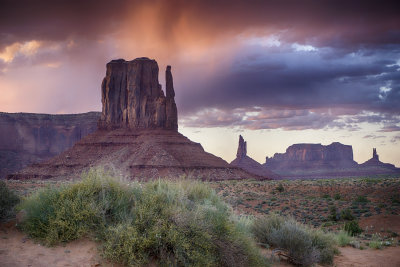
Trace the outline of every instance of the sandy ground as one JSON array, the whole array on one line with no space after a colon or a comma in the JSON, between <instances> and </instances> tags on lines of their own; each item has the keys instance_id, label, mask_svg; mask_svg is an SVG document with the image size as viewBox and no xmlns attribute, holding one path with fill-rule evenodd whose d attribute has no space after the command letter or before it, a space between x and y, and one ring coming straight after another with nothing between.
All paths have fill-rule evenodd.
<instances>
[{"instance_id":1,"label":"sandy ground","mask_svg":"<svg viewBox=\"0 0 400 267\"><path fill-rule=\"evenodd\" d=\"M41 245L26 237L26 235L14 228L14 223L0 224L0 267L41 267L46 266L65 267L67 266L72 267L76 266L83 267L98 267L102 266L107 267L120 267L122 266L110 263L102 259L98 253L97 244L92 241L85 239L74 241L67 244L49 248ZM395 247L390 247L380 250L371 249L361 250L350 247L340 248L341 255L335 256L334 266L349 266L356 267L360 266L377 267L400 267L400 246ZM273 266L287 267L291 265L284 261L276 262Z\"/></svg>"},{"instance_id":2,"label":"sandy ground","mask_svg":"<svg viewBox=\"0 0 400 267\"><path fill-rule=\"evenodd\" d=\"M339 256L336 256L334 262L336 266L355 267L363 266L364 267L400 267L400 247L398 246L396 247L390 247L379 250L370 249L364 250L357 249L350 247L345 247L339 249L341 253Z\"/></svg>"},{"instance_id":3,"label":"sandy ground","mask_svg":"<svg viewBox=\"0 0 400 267\"><path fill-rule=\"evenodd\" d=\"M118 265L109 263L101 259L95 242L85 239L74 241L67 244L49 248L41 245L26 237L25 234L15 229L14 224L9 223L0 225L0 267L64 267L68 266L91 267L105 266L109 267L113 266L117 267Z\"/></svg>"}]
</instances>

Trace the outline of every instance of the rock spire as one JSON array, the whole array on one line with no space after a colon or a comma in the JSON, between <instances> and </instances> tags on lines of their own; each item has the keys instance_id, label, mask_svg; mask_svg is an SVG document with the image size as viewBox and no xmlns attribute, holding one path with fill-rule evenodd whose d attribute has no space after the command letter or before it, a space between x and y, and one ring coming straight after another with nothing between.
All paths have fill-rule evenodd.
<instances>
[{"instance_id":1,"label":"rock spire","mask_svg":"<svg viewBox=\"0 0 400 267\"><path fill-rule=\"evenodd\" d=\"M138 58L131 61L126 61L123 59L113 60L107 64L106 76L103 80L101 88L102 94L102 114L98 124L99 128L108 130L120 128L139 129L165 129L177 131L178 127L177 122L177 110L174 98L175 94L174 92L172 75L170 66L167 67L166 74L166 97L158 80L159 69L156 61L146 58Z\"/></svg>"},{"instance_id":2,"label":"rock spire","mask_svg":"<svg viewBox=\"0 0 400 267\"><path fill-rule=\"evenodd\" d=\"M247 142L245 141L244 140L242 136L240 134L239 139L239 143L237 153L237 158L240 159L244 158L247 154Z\"/></svg>"}]
</instances>

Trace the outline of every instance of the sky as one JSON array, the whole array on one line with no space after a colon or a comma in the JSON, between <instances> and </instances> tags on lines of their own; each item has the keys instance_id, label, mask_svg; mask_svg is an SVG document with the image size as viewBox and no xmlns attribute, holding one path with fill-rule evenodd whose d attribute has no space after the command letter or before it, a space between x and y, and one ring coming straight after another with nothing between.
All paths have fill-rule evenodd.
<instances>
[{"instance_id":1,"label":"sky","mask_svg":"<svg viewBox=\"0 0 400 267\"><path fill-rule=\"evenodd\" d=\"M105 73L105 64L113 59L123 58L127 60L145 56L157 60L160 67L159 79L164 89L164 72L166 65L172 65L179 120L179 131L192 140L201 143L206 150L230 162L235 158L239 134L243 135L248 144L248 155L261 163L265 163L265 157L284 152L293 143L319 143L326 145L335 142L352 145L355 160L361 163L372 157L372 148L376 147L382 161L400 166L400 7L397 1L341 0L276 0L272 1L206 0L160 0L108 1L104 0L62 1L0 0L0 111L62 114L101 111L100 85Z\"/></svg>"}]
</instances>

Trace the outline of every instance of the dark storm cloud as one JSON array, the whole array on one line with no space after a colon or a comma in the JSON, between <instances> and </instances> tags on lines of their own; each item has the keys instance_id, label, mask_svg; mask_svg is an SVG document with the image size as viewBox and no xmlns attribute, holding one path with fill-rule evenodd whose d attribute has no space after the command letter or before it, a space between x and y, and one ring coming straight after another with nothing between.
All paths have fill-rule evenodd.
<instances>
[{"instance_id":1,"label":"dark storm cloud","mask_svg":"<svg viewBox=\"0 0 400 267\"><path fill-rule=\"evenodd\" d=\"M63 40L68 36L73 35L89 38L95 38L99 35L117 31L120 25L125 19L137 16L136 11L145 5L156 10L161 10L156 18L149 17L147 21L137 21L138 24L146 24L156 19L160 23L159 32L160 38L169 39L178 22L183 18L191 25L195 26L194 30L199 35L218 35L229 32L236 34L251 28L258 30L277 31L287 31L286 35L287 41L298 42L309 42L319 46L344 47L351 45L369 47L377 45L389 45L400 41L398 6L397 1L334 0L318 1L276 0L271 1L259 0L246 1L234 0L224 1L198 0L188 1L182 0L160 1L162 0L137 1L118 0L114 1L98 0L79 1L75 0L49 0L45 1L15 0L1 0L0 19L0 47L19 41L24 41L32 39L51 40Z\"/></svg>"},{"instance_id":2,"label":"dark storm cloud","mask_svg":"<svg viewBox=\"0 0 400 267\"><path fill-rule=\"evenodd\" d=\"M400 20L397 1L333 0L303 0L245 1L177 0L167 1L157 0L113 1L99 0L77 1L73 0L63 1L0 0L0 54L9 46L34 40L40 42L40 48L31 56L16 51L8 63L0 59L0 71L20 67L27 63L34 65L73 59L70 68L85 62L93 62L92 70L104 72L104 63L114 57L103 42L108 38L121 45L122 36L132 43L143 43L133 52L141 56L145 56L143 47L155 47L154 55L165 55L165 60L175 59L188 52L191 45L203 44L210 49L222 43L229 50L232 46L233 60L231 65L218 66L214 72L207 75L201 70L189 76L190 62L178 63L179 76L175 76L178 107L184 124L190 126L237 126L253 129L283 128L289 130L334 127L357 130L357 123L364 121L395 126L399 119L387 120L388 115L399 114L400 98ZM276 36L280 43L277 47L265 47L256 39L264 36ZM293 45L311 45L312 51L297 51ZM224 61L224 55L209 55L208 61ZM243 41L239 49L235 43L240 37ZM97 92L99 84L93 84L92 92Z\"/></svg>"}]
</instances>

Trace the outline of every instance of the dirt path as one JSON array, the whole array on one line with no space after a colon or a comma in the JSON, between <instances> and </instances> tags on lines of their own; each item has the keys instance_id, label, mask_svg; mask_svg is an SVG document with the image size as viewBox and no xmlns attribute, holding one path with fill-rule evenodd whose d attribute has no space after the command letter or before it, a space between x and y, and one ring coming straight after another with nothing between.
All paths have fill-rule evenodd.
<instances>
[{"instance_id":1,"label":"dirt path","mask_svg":"<svg viewBox=\"0 0 400 267\"><path fill-rule=\"evenodd\" d=\"M116 266L118 265L108 263L102 260L98 252L96 243L87 239L79 240L71 242L63 246L58 246L49 248L36 243L29 239L22 233L17 231L12 225L0 225L0 267L38 267L49 266L62 267L71 266L87 267L110 266Z\"/></svg>"},{"instance_id":2,"label":"dirt path","mask_svg":"<svg viewBox=\"0 0 400 267\"><path fill-rule=\"evenodd\" d=\"M336 256L334 262L336 266L341 267L341 266L348 267L396 267L400 267L400 247L398 246L396 247L390 247L379 250L371 249L363 250L357 249L350 247L339 248L341 254L338 256Z\"/></svg>"}]
</instances>

